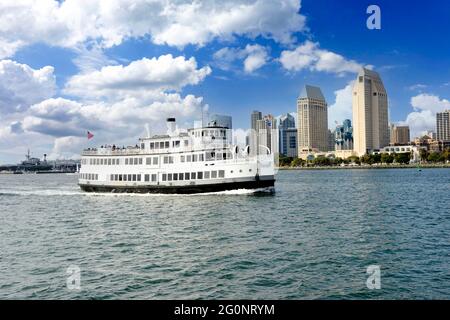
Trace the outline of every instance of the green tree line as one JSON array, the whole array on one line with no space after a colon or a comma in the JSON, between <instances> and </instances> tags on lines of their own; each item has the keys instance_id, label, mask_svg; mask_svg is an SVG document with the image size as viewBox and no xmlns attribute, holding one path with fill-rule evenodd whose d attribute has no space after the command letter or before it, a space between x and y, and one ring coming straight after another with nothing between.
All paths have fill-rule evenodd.
<instances>
[{"instance_id":1,"label":"green tree line","mask_svg":"<svg viewBox=\"0 0 450 320\"><path fill-rule=\"evenodd\" d=\"M404 164L408 164L412 158L412 153L395 153L391 154L385 153L380 154L367 154L360 157L355 156L351 156L345 159L339 158L330 158L323 156L316 157L312 160L305 160L298 158L280 156L279 161L280 166L294 167L313 166L321 167L326 166L340 166L342 163L347 164L353 163L358 165L363 164L369 165L378 164L390 164L395 163ZM443 163L450 160L450 149L447 149L441 152L429 152L426 150L420 150L421 161L429 163Z\"/></svg>"}]
</instances>

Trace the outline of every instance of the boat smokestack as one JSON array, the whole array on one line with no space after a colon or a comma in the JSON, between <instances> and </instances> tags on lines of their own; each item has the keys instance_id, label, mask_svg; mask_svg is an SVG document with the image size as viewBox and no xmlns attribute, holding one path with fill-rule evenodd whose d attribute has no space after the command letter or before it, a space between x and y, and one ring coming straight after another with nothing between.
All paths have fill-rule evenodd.
<instances>
[{"instance_id":1,"label":"boat smokestack","mask_svg":"<svg viewBox=\"0 0 450 320\"><path fill-rule=\"evenodd\" d=\"M176 119L172 117L166 119L167 129L167 133L170 135L174 134L176 130Z\"/></svg>"}]
</instances>

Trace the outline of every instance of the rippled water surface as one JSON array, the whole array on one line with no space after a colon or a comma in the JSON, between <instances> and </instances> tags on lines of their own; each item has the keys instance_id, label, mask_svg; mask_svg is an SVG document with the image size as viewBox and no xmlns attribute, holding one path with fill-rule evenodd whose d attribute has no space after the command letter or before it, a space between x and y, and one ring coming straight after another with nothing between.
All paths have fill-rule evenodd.
<instances>
[{"instance_id":1,"label":"rippled water surface","mask_svg":"<svg viewBox=\"0 0 450 320\"><path fill-rule=\"evenodd\" d=\"M0 298L53 299L168 299L242 299L327 299L450 298L450 169L405 170L355 170L283 171L278 173L275 194L258 195L242 191L203 195L107 195L82 193L77 187L75 175L0 175ZM381 290L369 290L366 286L366 268L370 265L379 265L381 269ZM67 290L67 267L77 265L81 271L81 291Z\"/></svg>"}]
</instances>

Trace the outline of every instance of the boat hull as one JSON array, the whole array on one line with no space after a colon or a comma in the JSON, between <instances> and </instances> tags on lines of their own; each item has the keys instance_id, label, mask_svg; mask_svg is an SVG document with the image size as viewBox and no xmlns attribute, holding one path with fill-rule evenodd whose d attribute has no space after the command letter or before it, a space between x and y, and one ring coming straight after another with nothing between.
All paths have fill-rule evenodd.
<instances>
[{"instance_id":1,"label":"boat hull","mask_svg":"<svg viewBox=\"0 0 450 320\"><path fill-rule=\"evenodd\" d=\"M111 186L105 185L83 184L79 184L81 189L86 192L118 193L150 193L173 194L187 194L202 193L226 191L241 189L261 189L274 187L275 179L271 176L270 178L246 181L223 182L214 184L200 184L178 185L146 185L124 186Z\"/></svg>"}]
</instances>

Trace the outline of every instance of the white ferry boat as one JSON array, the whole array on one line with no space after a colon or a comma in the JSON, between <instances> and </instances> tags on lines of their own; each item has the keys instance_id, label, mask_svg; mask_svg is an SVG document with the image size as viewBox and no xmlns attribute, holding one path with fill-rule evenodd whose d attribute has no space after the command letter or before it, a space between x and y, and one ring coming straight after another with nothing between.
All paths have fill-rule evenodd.
<instances>
[{"instance_id":1,"label":"white ferry boat","mask_svg":"<svg viewBox=\"0 0 450 320\"><path fill-rule=\"evenodd\" d=\"M251 151L249 145L242 149L235 145L231 144L231 130L225 127L218 126L214 123L210 123L205 127L189 129L183 132L176 129L175 118L167 118L167 124L168 128L167 135L157 135L146 138L140 138L136 147L120 148L113 146L108 146L95 149L87 149L83 151L79 176L79 185L85 192L146 193L189 193L212 192L239 189L260 189L273 190L275 181L274 154L269 149L264 147L264 154L257 154Z\"/></svg>"}]
</instances>

